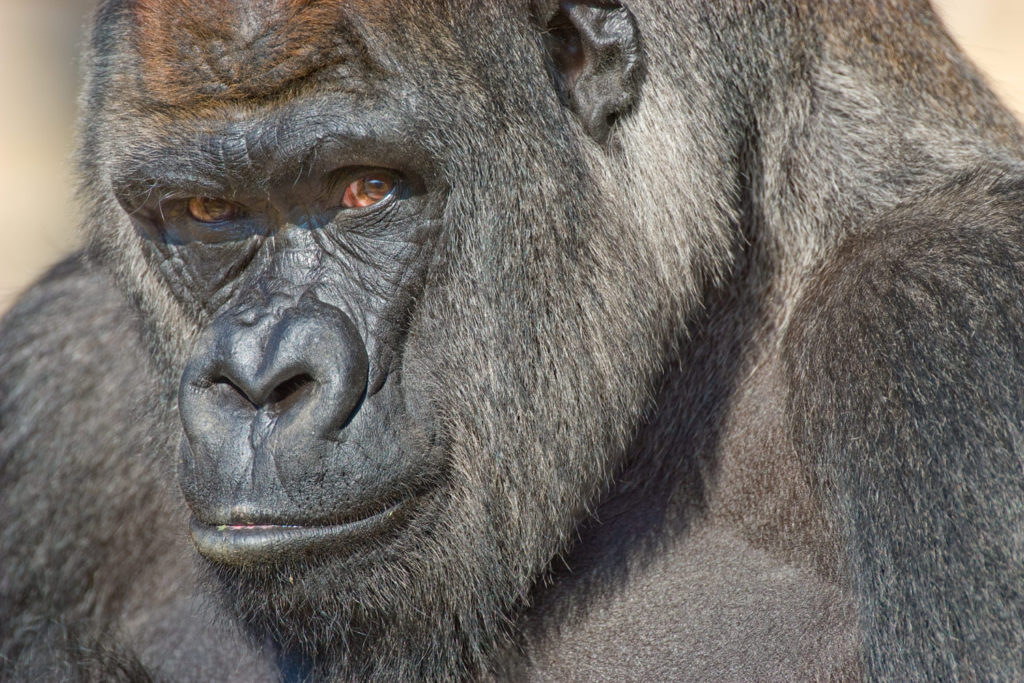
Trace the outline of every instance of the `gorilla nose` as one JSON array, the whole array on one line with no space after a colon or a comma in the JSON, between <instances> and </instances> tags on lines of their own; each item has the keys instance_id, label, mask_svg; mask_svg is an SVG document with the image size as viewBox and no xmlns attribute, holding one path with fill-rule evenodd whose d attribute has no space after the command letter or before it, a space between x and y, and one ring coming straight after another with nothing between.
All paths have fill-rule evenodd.
<instances>
[{"instance_id":1,"label":"gorilla nose","mask_svg":"<svg viewBox=\"0 0 1024 683\"><path fill-rule=\"evenodd\" d=\"M224 386L220 393L235 391L256 410L265 410L276 416L280 416L304 401L320 383L307 367L308 363L301 362L293 367L286 358L277 357L285 362L278 372L260 372L261 368L236 368L226 369L224 373L212 378L211 384Z\"/></svg>"},{"instance_id":2,"label":"gorilla nose","mask_svg":"<svg viewBox=\"0 0 1024 683\"><path fill-rule=\"evenodd\" d=\"M267 315L253 316L244 311L221 315L197 341L196 353L186 366L179 392L179 407L185 435L194 454L209 462L218 462L220 468L238 467L262 451L268 451L274 460L319 450L316 442L334 441L361 404L367 388L368 362L366 349L355 325L340 309L306 296L296 305Z\"/></svg>"}]
</instances>

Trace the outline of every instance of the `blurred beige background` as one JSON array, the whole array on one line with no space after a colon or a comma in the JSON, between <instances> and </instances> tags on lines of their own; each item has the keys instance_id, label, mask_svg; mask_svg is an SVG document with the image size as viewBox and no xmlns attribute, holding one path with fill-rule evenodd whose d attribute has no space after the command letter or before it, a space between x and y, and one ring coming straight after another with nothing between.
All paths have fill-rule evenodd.
<instances>
[{"instance_id":1,"label":"blurred beige background","mask_svg":"<svg viewBox=\"0 0 1024 683\"><path fill-rule=\"evenodd\" d=\"M42 272L47 266L79 244L72 193L71 154L78 79L78 55L84 33L82 26L94 0L0 0L0 311L5 309L21 289ZM991 84L1018 113L1024 113L1024 0L935 0L956 38L989 76Z\"/></svg>"}]
</instances>

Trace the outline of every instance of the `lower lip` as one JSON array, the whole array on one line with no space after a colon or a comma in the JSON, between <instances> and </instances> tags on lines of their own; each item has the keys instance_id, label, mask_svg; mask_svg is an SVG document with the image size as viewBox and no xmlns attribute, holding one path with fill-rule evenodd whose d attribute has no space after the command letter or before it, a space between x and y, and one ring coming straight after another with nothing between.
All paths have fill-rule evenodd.
<instances>
[{"instance_id":1,"label":"lower lip","mask_svg":"<svg viewBox=\"0 0 1024 683\"><path fill-rule=\"evenodd\" d=\"M360 542L377 537L394 529L406 518L411 499L404 499L381 513L356 521L343 524L318 526L268 525L209 525L192 518L190 525L191 536L199 552L209 560L223 564L238 566L259 563L281 562L325 551L342 552Z\"/></svg>"}]
</instances>

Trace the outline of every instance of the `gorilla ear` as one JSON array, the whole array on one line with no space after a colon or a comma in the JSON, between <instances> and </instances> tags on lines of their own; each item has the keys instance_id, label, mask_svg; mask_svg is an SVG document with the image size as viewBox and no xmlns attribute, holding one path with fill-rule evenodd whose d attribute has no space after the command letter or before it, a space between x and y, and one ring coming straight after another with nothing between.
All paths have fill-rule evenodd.
<instances>
[{"instance_id":1,"label":"gorilla ear","mask_svg":"<svg viewBox=\"0 0 1024 683\"><path fill-rule=\"evenodd\" d=\"M579 118L588 134L600 143L604 143L615 120L630 109L638 100L642 83L643 62L638 25L631 12L619 2L603 0L560 0L547 23L545 42L551 55L563 101Z\"/></svg>"}]
</instances>

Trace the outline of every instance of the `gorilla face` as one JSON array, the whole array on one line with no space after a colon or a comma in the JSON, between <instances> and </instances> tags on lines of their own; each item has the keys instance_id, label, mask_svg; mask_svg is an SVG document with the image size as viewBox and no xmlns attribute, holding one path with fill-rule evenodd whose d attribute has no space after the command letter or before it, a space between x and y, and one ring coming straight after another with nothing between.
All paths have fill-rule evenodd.
<instances>
[{"instance_id":1,"label":"gorilla face","mask_svg":"<svg viewBox=\"0 0 1024 683\"><path fill-rule=\"evenodd\" d=\"M636 263L654 263L654 248L629 226L621 179L612 181L599 143L630 93L609 89L619 104L586 103L584 86L599 57L580 24L615 13L619 53L636 32L614 5L559 12L485 3L473 8L414 3L164 3L110 4L108 21L127 39L103 45L113 70L91 85L83 156L87 172L95 252L109 263L151 328L150 344L182 426L174 451L194 542L227 605L259 636L269 636L285 650L339 653L357 675L406 660L431 671L442 660L478 665L505 634L505 624L599 495L644 408L664 344L655 279L634 276Z\"/></svg>"},{"instance_id":2,"label":"gorilla face","mask_svg":"<svg viewBox=\"0 0 1024 683\"><path fill-rule=\"evenodd\" d=\"M204 194L178 198L179 191L163 192L128 210L167 283L178 296L199 302L208 314L182 372L178 402L184 433L180 446L181 484L195 517L192 534L200 551L210 559L235 565L277 558L283 553L319 554L324 547L345 546L394 524L440 478L443 461L436 453L436 429L430 411L414 410L424 397L406 394L400 352L409 323L410 301L421 288L427 254L439 228L439 188L423 183L425 175L410 156L380 154L378 165L349 164L346 153L315 142L347 133L315 131L309 153L324 160L329 169L302 169L300 182L272 181L264 192L210 187ZM270 126L290 129L294 123L258 123L258 137ZM204 133L218 140L235 134L215 129ZM296 106L318 107L297 99Z\"/></svg>"}]
</instances>

